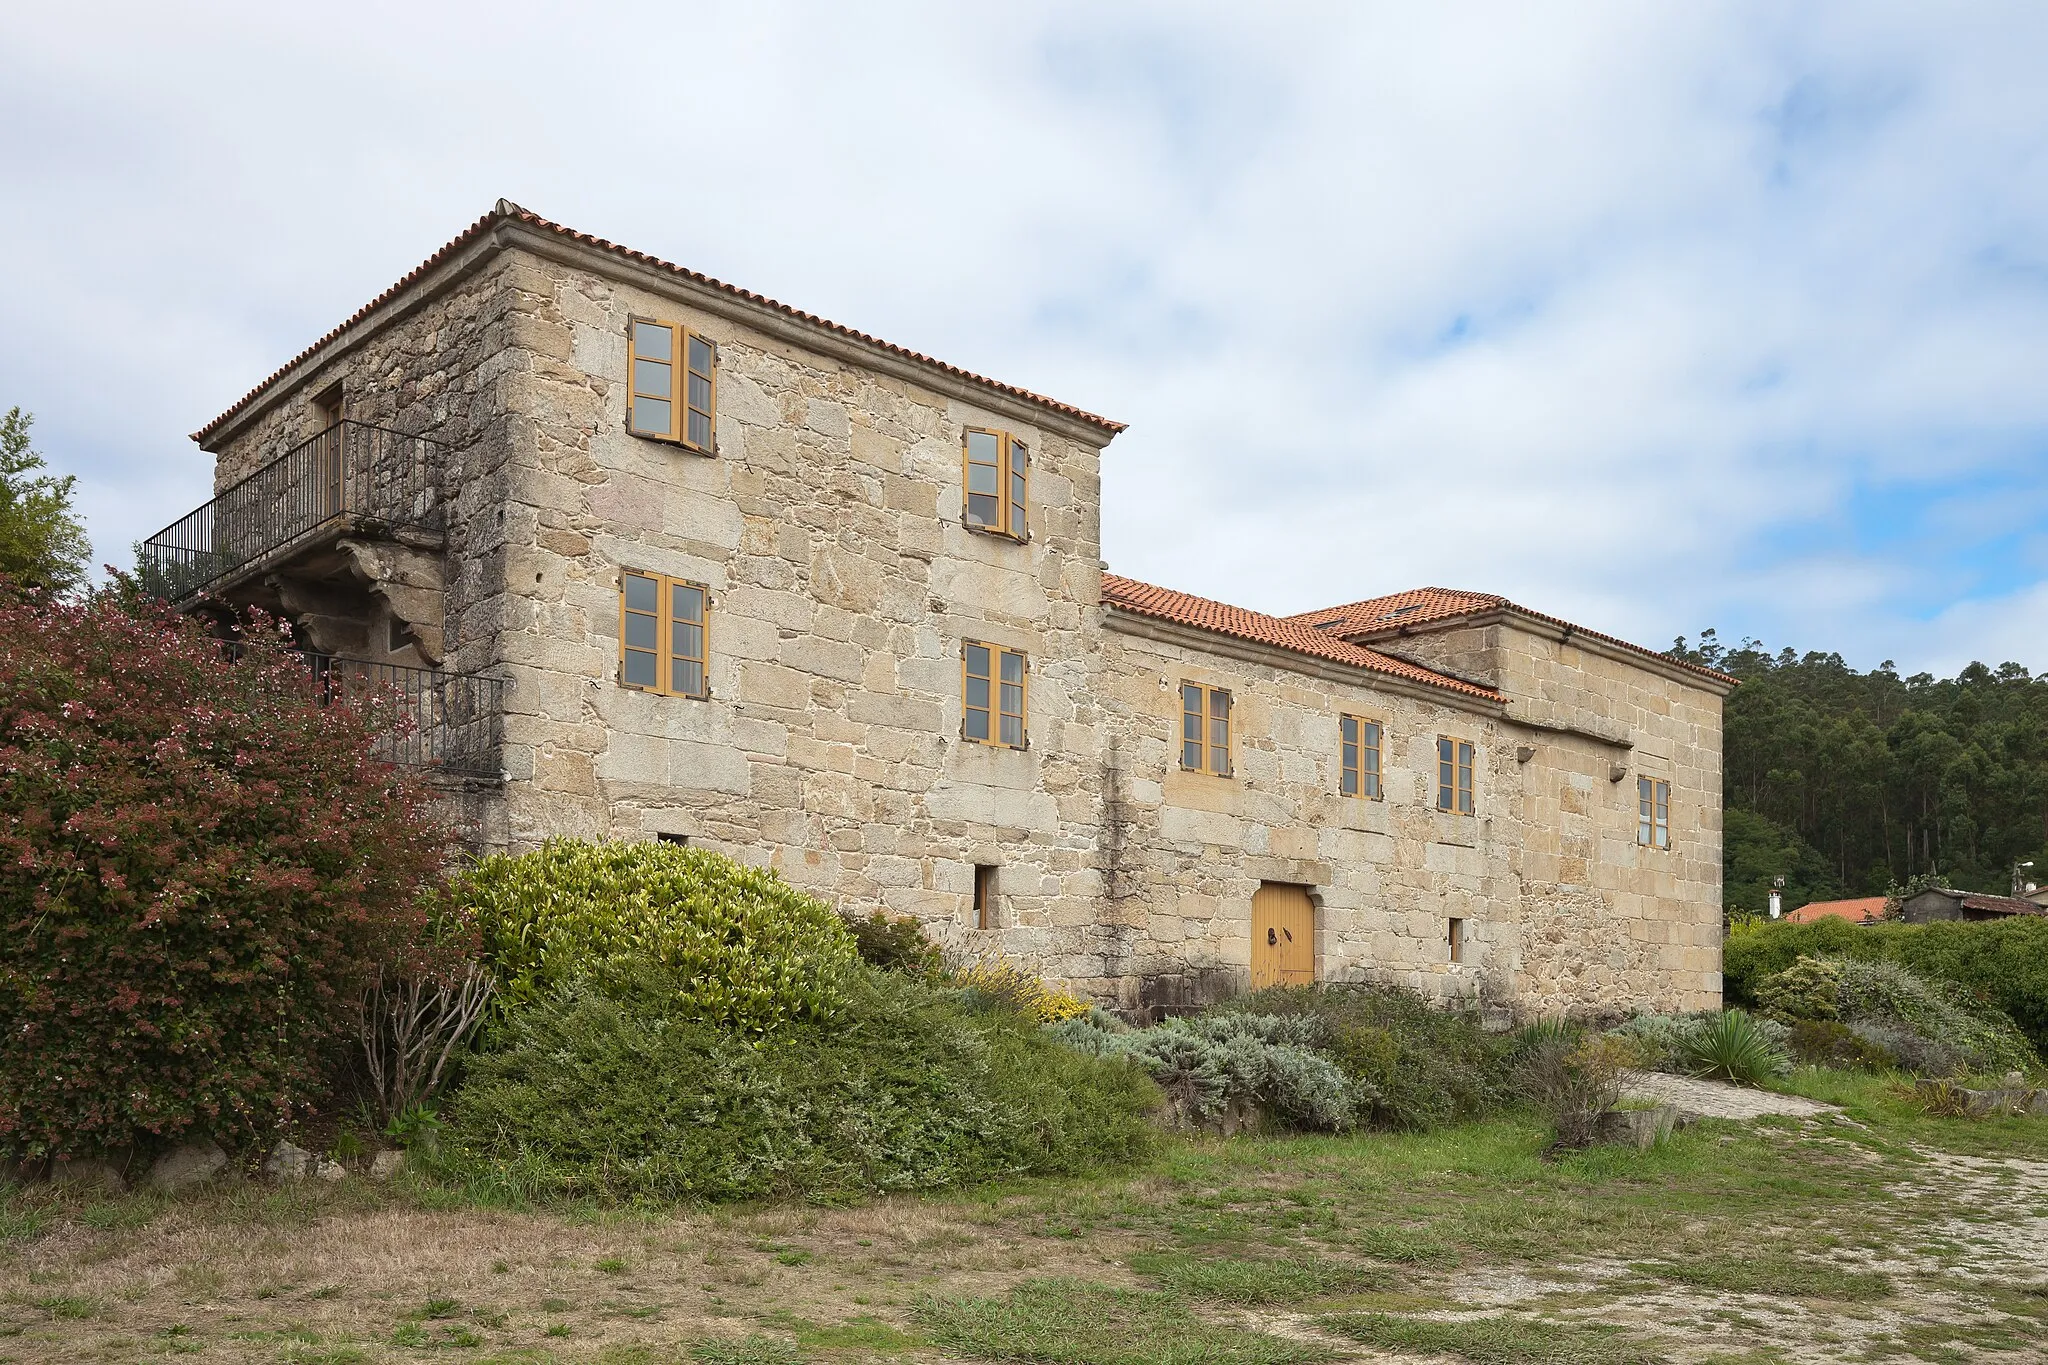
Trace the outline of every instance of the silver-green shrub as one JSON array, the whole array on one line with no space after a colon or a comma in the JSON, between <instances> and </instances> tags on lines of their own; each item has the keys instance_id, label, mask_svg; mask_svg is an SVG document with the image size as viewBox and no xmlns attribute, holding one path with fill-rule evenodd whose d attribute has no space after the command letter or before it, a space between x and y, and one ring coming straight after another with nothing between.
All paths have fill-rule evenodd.
<instances>
[{"instance_id":1,"label":"silver-green shrub","mask_svg":"<svg viewBox=\"0 0 2048 1365\"><path fill-rule=\"evenodd\" d=\"M1194 1122L1211 1122L1230 1108L1256 1105L1291 1126L1334 1130L1351 1126L1358 1106L1355 1091L1336 1064L1313 1048L1317 1023L1311 1018L1223 1013L1169 1020L1151 1028L1131 1030L1090 1016L1046 1026L1047 1034L1072 1048L1098 1056L1127 1056L1144 1068L1178 1111Z\"/></svg>"}]
</instances>

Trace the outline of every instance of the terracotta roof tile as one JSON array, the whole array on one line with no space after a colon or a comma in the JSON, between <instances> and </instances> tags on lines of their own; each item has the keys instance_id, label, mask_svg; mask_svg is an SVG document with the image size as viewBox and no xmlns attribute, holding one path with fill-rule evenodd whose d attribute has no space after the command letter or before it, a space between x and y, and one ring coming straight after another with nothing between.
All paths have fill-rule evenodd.
<instances>
[{"instance_id":1,"label":"terracotta roof tile","mask_svg":"<svg viewBox=\"0 0 2048 1365\"><path fill-rule=\"evenodd\" d=\"M1783 918L1792 923L1809 923L1822 918L1835 917L1860 923L1871 922L1881 919L1886 901L1886 897L1878 896L1821 902L1811 902L1787 913Z\"/></svg>"},{"instance_id":2,"label":"terracotta roof tile","mask_svg":"<svg viewBox=\"0 0 2048 1365\"><path fill-rule=\"evenodd\" d=\"M1499 595L1433 587L1424 587L1298 614L1284 619L1316 628L1357 642L1392 635L1406 628L1504 609L1665 662L1715 681L1733 684L1738 680L1712 669L1685 662L1615 637L1521 606Z\"/></svg>"},{"instance_id":3,"label":"terracotta roof tile","mask_svg":"<svg viewBox=\"0 0 2048 1365\"><path fill-rule=\"evenodd\" d=\"M1120 609L1471 696L1497 701L1499 694L1492 689L1429 670L1363 646L1353 644L1294 619L1276 617L1106 573L1102 580L1103 603Z\"/></svg>"},{"instance_id":4,"label":"terracotta roof tile","mask_svg":"<svg viewBox=\"0 0 2048 1365\"><path fill-rule=\"evenodd\" d=\"M260 397L279 378L321 350L501 222L514 221L689 280L885 352L1092 425L1114 436L1126 425L1019 387L986 377L663 260L548 220L502 199L499 204L398 281L254 387L227 410L193 434L192 439L203 443L221 426Z\"/></svg>"}]
</instances>

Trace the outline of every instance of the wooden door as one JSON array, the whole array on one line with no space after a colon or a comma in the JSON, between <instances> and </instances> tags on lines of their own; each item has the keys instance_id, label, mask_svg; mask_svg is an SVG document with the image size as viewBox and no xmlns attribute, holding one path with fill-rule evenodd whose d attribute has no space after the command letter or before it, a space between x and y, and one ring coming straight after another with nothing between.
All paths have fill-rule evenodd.
<instances>
[{"instance_id":1,"label":"wooden door","mask_svg":"<svg viewBox=\"0 0 2048 1365\"><path fill-rule=\"evenodd\" d=\"M1305 887L1290 884L1262 883L1252 898L1251 984L1255 990L1266 986L1311 984L1315 979L1314 906Z\"/></svg>"}]
</instances>

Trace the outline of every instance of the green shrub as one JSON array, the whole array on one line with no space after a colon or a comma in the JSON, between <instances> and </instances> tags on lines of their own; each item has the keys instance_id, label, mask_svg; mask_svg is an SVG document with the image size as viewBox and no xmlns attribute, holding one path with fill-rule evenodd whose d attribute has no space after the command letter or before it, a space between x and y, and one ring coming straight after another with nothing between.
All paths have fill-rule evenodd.
<instances>
[{"instance_id":1,"label":"green shrub","mask_svg":"<svg viewBox=\"0 0 2048 1365\"><path fill-rule=\"evenodd\" d=\"M925 980L936 979L944 969L941 950L927 937L920 922L913 916L890 917L877 909L865 918L848 911L840 911L841 921L853 938L860 959L872 967Z\"/></svg>"},{"instance_id":2,"label":"green shrub","mask_svg":"<svg viewBox=\"0 0 2048 1365\"><path fill-rule=\"evenodd\" d=\"M1789 967L1757 982L1753 992L1756 1007L1767 1016L1789 1023L1797 1020L1820 1021L1834 1020L1839 1017L1838 995L1841 982L1841 970L1831 962L1802 955Z\"/></svg>"},{"instance_id":3,"label":"green shrub","mask_svg":"<svg viewBox=\"0 0 2048 1365\"><path fill-rule=\"evenodd\" d=\"M1774 1033L1742 1009L1727 1009L1704 1021L1704 1025L1681 1058L1689 1073L1753 1086L1790 1071L1791 1061L1781 1041L1782 1027Z\"/></svg>"},{"instance_id":4,"label":"green shrub","mask_svg":"<svg viewBox=\"0 0 2048 1365\"><path fill-rule=\"evenodd\" d=\"M1311 1020L1310 1046L1332 1059L1353 1088L1357 1124L1384 1129L1422 1129L1484 1115L1510 1100L1516 1054L1512 1039L1485 1031L1475 1013L1438 1008L1409 989L1367 982L1267 988L1229 1002L1219 1010Z\"/></svg>"},{"instance_id":5,"label":"green shrub","mask_svg":"<svg viewBox=\"0 0 2048 1365\"><path fill-rule=\"evenodd\" d=\"M796 890L771 871L747 866L721 854L659 842L586 842L559 838L528 854L490 856L452 879L448 901L473 917L482 932L484 956L502 978L501 1007L511 1014L582 976L605 982L651 963L664 968L677 987L674 1017L764 1034L788 1022L829 1020L858 961L855 938L828 907Z\"/></svg>"},{"instance_id":6,"label":"green shrub","mask_svg":"<svg viewBox=\"0 0 2048 1365\"><path fill-rule=\"evenodd\" d=\"M1705 1016L1698 1014L1647 1015L1636 1016L1608 1032L1631 1041L1636 1047L1640 1066L1645 1070L1680 1073L1686 1069L1685 1059L1691 1055L1703 1030Z\"/></svg>"},{"instance_id":7,"label":"green shrub","mask_svg":"<svg viewBox=\"0 0 2048 1365\"><path fill-rule=\"evenodd\" d=\"M493 1051L475 1058L454 1103L440 1161L451 1174L505 1184L529 1196L624 1200L731 1199L783 1195L834 1197L869 1191L926 1189L1017 1174L1070 1172L1125 1161L1146 1149L1156 1091L1129 1062L1089 1058L1057 1044L1032 1023L1008 1011L969 1013L954 996L898 975L858 970L847 976L833 1021L800 1018L762 1039L676 1014L686 984L671 971L618 971L603 988L584 982L533 1002L500 1024Z\"/></svg>"},{"instance_id":8,"label":"green shrub","mask_svg":"<svg viewBox=\"0 0 2048 1365\"><path fill-rule=\"evenodd\" d=\"M1789 1049L1794 1059L1801 1064L1844 1069L1878 1071L1907 1069L1904 1059L1890 1047L1837 1020L1800 1020L1791 1025Z\"/></svg>"},{"instance_id":9,"label":"green shrub","mask_svg":"<svg viewBox=\"0 0 2048 1365\"><path fill-rule=\"evenodd\" d=\"M1809 924L1779 923L1729 939L1724 952L1724 983L1730 1004L1756 1005L1755 988L1763 979L1792 965L1799 956L1892 961L1923 977L1951 982L1963 988L1972 1000L1996 1007L2027 1035L2038 1051L2048 1050L2048 917L2012 916L1999 921L1858 926L1832 917Z\"/></svg>"},{"instance_id":10,"label":"green shrub","mask_svg":"<svg viewBox=\"0 0 2048 1365\"><path fill-rule=\"evenodd\" d=\"M1840 977L1838 1004L1842 1017L1854 1024L1911 1034L1955 1055L1967 1069L2001 1074L2008 1070L2032 1071L2040 1068L2040 1060L2024 1036L1998 1010L1974 1000L1954 983L1924 978L1892 962L1843 959L1836 964Z\"/></svg>"}]
</instances>

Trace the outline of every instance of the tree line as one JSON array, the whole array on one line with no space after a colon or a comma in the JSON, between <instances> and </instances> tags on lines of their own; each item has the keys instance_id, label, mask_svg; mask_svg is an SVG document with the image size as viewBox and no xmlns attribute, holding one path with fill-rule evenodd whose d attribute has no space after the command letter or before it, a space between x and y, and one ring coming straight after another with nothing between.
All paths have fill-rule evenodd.
<instances>
[{"instance_id":1,"label":"tree line","mask_svg":"<svg viewBox=\"0 0 2048 1365\"><path fill-rule=\"evenodd\" d=\"M1862 673L1834 653L1769 651L1752 638L1727 647L1710 628L1693 644L1680 636L1670 655L1728 673L1742 680L1724 710L1724 899L1730 909L1762 912L1773 876L1785 876L1787 908L1815 899L1881 894L1913 877L1931 875L1958 889L2008 892L2017 863L2034 862L2026 878L2048 883L2048 674L2036 677L2020 664L1971 664L1949 680L1922 673L1901 677L1891 660Z\"/></svg>"}]
</instances>

